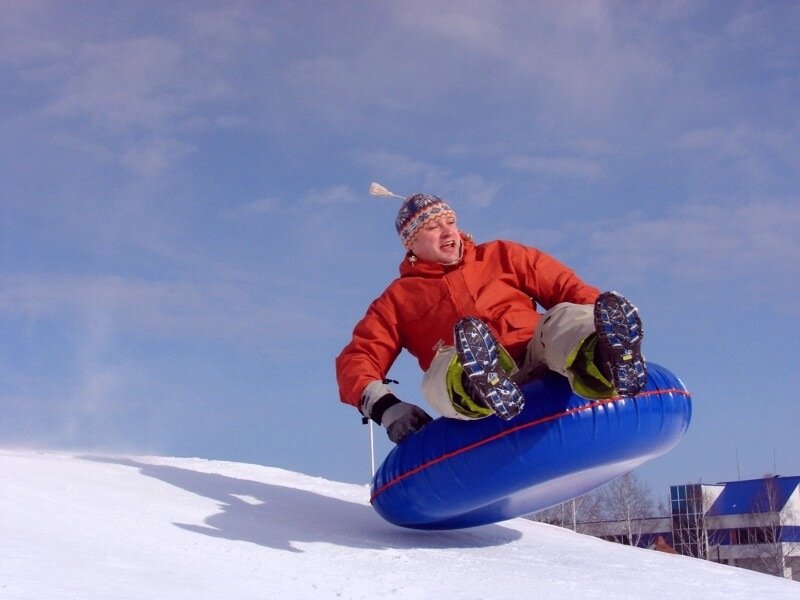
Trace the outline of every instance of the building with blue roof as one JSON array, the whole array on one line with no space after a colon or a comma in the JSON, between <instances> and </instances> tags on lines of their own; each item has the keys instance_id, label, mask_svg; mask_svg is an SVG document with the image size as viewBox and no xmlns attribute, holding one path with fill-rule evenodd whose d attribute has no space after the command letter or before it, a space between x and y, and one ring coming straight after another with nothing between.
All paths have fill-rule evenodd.
<instances>
[{"instance_id":1,"label":"building with blue roof","mask_svg":"<svg viewBox=\"0 0 800 600\"><path fill-rule=\"evenodd\" d=\"M581 531L612 541L657 549L674 549L677 553L762 572L800 581L800 476L788 477L771 476L757 479L707 484L674 485L670 487L670 516L637 520L633 522L607 521L581 524Z\"/></svg>"}]
</instances>

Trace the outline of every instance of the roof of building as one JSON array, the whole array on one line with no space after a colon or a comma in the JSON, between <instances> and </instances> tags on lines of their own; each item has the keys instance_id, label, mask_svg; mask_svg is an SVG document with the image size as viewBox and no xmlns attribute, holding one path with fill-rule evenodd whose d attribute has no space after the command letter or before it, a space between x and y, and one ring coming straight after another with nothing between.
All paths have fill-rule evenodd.
<instances>
[{"instance_id":1,"label":"roof of building","mask_svg":"<svg viewBox=\"0 0 800 600\"><path fill-rule=\"evenodd\" d=\"M739 514L747 514L767 512L778 512L784 507L795 490L800 484L800 476L786 477L775 476L765 478L728 482L724 482L724 489L708 511L708 516L715 516Z\"/></svg>"}]
</instances>

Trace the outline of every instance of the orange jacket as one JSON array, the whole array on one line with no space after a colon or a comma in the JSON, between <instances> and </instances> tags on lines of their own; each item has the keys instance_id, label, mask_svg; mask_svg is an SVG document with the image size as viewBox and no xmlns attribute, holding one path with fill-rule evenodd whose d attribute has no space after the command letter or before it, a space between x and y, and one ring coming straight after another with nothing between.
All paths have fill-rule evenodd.
<instances>
[{"instance_id":1,"label":"orange jacket","mask_svg":"<svg viewBox=\"0 0 800 600\"><path fill-rule=\"evenodd\" d=\"M417 358L421 368L426 371L440 345L454 343L453 326L463 316L474 316L486 321L498 340L519 364L524 357L526 349L541 316L536 310L537 303L546 310L561 302L588 304L595 302L599 290L581 281L572 270L544 252L512 242L495 241L477 245L464 235L463 259L453 266L419 260L412 262L406 258L400 265L400 274L372 304L354 330L352 340L335 360L341 401L358 407L364 389L371 381L384 379L403 347Z\"/></svg>"}]
</instances>

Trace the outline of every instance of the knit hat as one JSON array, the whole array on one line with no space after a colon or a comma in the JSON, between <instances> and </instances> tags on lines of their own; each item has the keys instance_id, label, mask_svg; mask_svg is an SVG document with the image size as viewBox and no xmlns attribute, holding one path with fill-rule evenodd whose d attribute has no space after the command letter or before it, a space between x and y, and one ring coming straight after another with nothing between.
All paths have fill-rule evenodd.
<instances>
[{"instance_id":1,"label":"knit hat","mask_svg":"<svg viewBox=\"0 0 800 600\"><path fill-rule=\"evenodd\" d=\"M408 197L403 203L396 218L396 229L405 247L410 247L416 236L422 229L428 221L444 216L455 216L455 211L440 197L419 193Z\"/></svg>"},{"instance_id":2,"label":"knit hat","mask_svg":"<svg viewBox=\"0 0 800 600\"><path fill-rule=\"evenodd\" d=\"M416 236L422 229L428 221L444 216L455 216L455 211L440 197L422 193L417 193L404 199L396 219L396 228L403 244L406 248L410 247ZM390 192L378 184L372 184L370 191L373 195L402 197Z\"/></svg>"}]
</instances>

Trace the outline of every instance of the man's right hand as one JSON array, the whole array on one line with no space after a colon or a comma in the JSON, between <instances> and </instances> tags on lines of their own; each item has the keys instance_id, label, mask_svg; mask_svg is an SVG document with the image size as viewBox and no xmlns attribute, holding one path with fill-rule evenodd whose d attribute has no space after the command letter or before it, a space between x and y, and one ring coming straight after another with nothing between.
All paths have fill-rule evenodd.
<instances>
[{"instance_id":1,"label":"man's right hand","mask_svg":"<svg viewBox=\"0 0 800 600\"><path fill-rule=\"evenodd\" d=\"M392 394L386 394L375 403L371 412L371 418L386 428L389 439L395 443L400 443L410 434L417 431L433 420L426 412L416 405L404 402L398 399Z\"/></svg>"}]
</instances>

